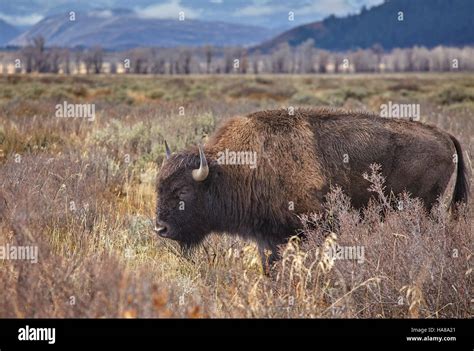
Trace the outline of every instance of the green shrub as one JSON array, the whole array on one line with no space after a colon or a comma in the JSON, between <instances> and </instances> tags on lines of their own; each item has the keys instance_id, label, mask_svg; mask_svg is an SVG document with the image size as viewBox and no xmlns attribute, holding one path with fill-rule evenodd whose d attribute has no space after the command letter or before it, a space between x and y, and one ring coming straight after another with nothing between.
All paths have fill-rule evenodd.
<instances>
[{"instance_id":1,"label":"green shrub","mask_svg":"<svg viewBox=\"0 0 474 351\"><path fill-rule=\"evenodd\" d=\"M443 105L448 105L468 101L474 101L474 95L467 90L456 86L450 86L445 88L438 93L437 99L439 103Z\"/></svg>"}]
</instances>

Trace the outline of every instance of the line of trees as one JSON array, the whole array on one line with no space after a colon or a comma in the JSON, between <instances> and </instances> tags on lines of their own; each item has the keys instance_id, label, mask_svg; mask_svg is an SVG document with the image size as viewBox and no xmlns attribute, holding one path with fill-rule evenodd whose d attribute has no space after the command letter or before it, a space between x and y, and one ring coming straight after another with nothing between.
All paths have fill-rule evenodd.
<instances>
[{"instance_id":1,"label":"line of trees","mask_svg":"<svg viewBox=\"0 0 474 351\"><path fill-rule=\"evenodd\" d=\"M80 50L73 50L65 48L47 48L43 38L39 37L33 40L32 44L19 51L21 65L16 66L18 72L65 73L63 74L80 73L92 74L107 73L160 74L225 74L238 73L242 74L277 73L299 74L356 72L465 71L474 71L474 47L457 48L440 46L430 49L423 47L417 47L384 51L382 47L377 45L369 49L362 49L345 52L332 52L316 48L314 42L310 39L295 48L283 43L270 53L253 52L243 48L214 48L210 46L194 48L139 48L121 52L106 52L99 47Z\"/></svg>"},{"instance_id":2,"label":"line of trees","mask_svg":"<svg viewBox=\"0 0 474 351\"><path fill-rule=\"evenodd\" d=\"M104 51L99 47L95 47L88 50L71 50L67 48L61 48L57 47L47 48L43 37L37 37L32 40L32 44L23 48L19 52L19 64L15 62L16 71L29 73L33 72L46 73L63 73L68 74L73 73L72 66L77 67L84 66L86 73L102 73L104 60Z\"/></svg>"}]
</instances>

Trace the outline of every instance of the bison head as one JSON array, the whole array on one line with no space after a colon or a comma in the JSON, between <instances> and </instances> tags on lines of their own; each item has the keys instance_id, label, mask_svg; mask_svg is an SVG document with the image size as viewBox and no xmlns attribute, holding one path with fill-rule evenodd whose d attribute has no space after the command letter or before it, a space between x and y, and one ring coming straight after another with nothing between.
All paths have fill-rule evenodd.
<instances>
[{"instance_id":1,"label":"bison head","mask_svg":"<svg viewBox=\"0 0 474 351\"><path fill-rule=\"evenodd\" d=\"M196 150L171 155L168 146L165 141L166 157L161 168L157 183L157 203L155 232L162 237L178 241L183 248L190 248L200 243L211 230L209 216L207 196L209 184L209 167L203 150L201 146Z\"/></svg>"}]
</instances>

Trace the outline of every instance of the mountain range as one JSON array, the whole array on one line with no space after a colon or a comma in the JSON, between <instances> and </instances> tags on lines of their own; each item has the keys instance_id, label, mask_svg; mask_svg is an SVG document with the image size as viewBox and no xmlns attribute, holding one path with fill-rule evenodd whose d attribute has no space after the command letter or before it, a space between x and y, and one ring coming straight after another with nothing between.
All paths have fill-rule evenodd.
<instances>
[{"instance_id":1,"label":"mountain range","mask_svg":"<svg viewBox=\"0 0 474 351\"><path fill-rule=\"evenodd\" d=\"M99 45L107 49L122 50L137 47L163 47L186 46L200 46L208 44L216 46L246 46L260 42L271 37L275 33L266 28L248 25L231 24L223 22L213 22L184 18L184 20L168 19L144 18L129 10L98 10L86 12L76 12L73 21L68 13L56 14L45 18L25 32L7 43L12 46L24 46L29 44L34 37L43 36L48 46L73 47L90 47Z\"/></svg>"},{"instance_id":2,"label":"mountain range","mask_svg":"<svg viewBox=\"0 0 474 351\"><path fill-rule=\"evenodd\" d=\"M359 14L339 18L331 16L321 21L311 23L293 28L254 48L263 52L270 52L286 41L291 46L296 46L309 39L313 39L316 47L329 50L348 50L360 48L368 48L378 44L385 49L419 46L433 47L438 45L455 46L474 45L474 24L473 20L474 8L474 0L391 0L369 9L363 8Z\"/></svg>"},{"instance_id":3,"label":"mountain range","mask_svg":"<svg viewBox=\"0 0 474 351\"><path fill-rule=\"evenodd\" d=\"M6 44L12 39L16 37L16 36L20 34L20 31L15 27L11 25L4 21L4 20L0 19L0 46L4 46Z\"/></svg>"},{"instance_id":4,"label":"mountain range","mask_svg":"<svg viewBox=\"0 0 474 351\"><path fill-rule=\"evenodd\" d=\"M340 17L332 15L323 20L297 26L282 33L275 28L245 24L227 23L232 14L220 21L214 19L204 20L190 16L183 21L167 18L146 17L151 14L127 8L83 10L75 12L75 21L70 20L69 12L64 10L48 15L27 30L20 33L19 29L0 19L0 45L23 46L28 45L34 37L40 36L44 37L48 46L90 47L99 45L107 49L122 50L137 47L155 47L200 46L208 44L215 46L250 46L252 51L271 52L284 42L294 47L312 38L315 47L335 51L342 51L379 46L387 50L398 47L426 46L433 47L438 45L459 46L474 45L474 29L472 18L474 11L474 0L386 0L382 4L377 0L379 4L367 9L364 5L359 13ZM212 0L215 5L224 6L227 2ZM273 15L262 16L268 19Z\"/></svg>"},{"instance_id":5,"label":"mountain range","mask_svg":"<svg viewBox=\"0 0 474 351\"><path fill-rule=\"evenodd\" d=\"M240 0L104 0L13 0L9 1L3 0L0 4L0 17L15 26L22 25L34 25L41 19L53 15L71 11L80 12L86 12L99 9L114 9L118 8L132 10L149 18L174 18L179 11L183 11L189 19L199 19L211 22L219 21L277 29L286 30L295 26L322 19L331 14L340 15L351 13L357 13L363 5L372 6L380 3L384 0ZM288 17L290 12L294 13L294 18L290 21Z\"/></svg>"}]
</instances>

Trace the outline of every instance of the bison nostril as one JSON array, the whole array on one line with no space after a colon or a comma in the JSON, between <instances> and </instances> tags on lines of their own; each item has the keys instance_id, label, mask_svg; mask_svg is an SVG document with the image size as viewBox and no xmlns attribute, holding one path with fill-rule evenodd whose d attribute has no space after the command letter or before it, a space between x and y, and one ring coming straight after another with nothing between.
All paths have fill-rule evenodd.
<instances>
[{"instance_id":1,"label":"bison nostril","mask_svg":"<svg viewBox=\"0 0 474 351\"><path fill-rule=\"evenodd\" d=\"M161 226L155 226L154 231L159 235L162 237L166 237L166 234L168 230L167 226L163 225Z\"/></svg>"}]
</instances>

